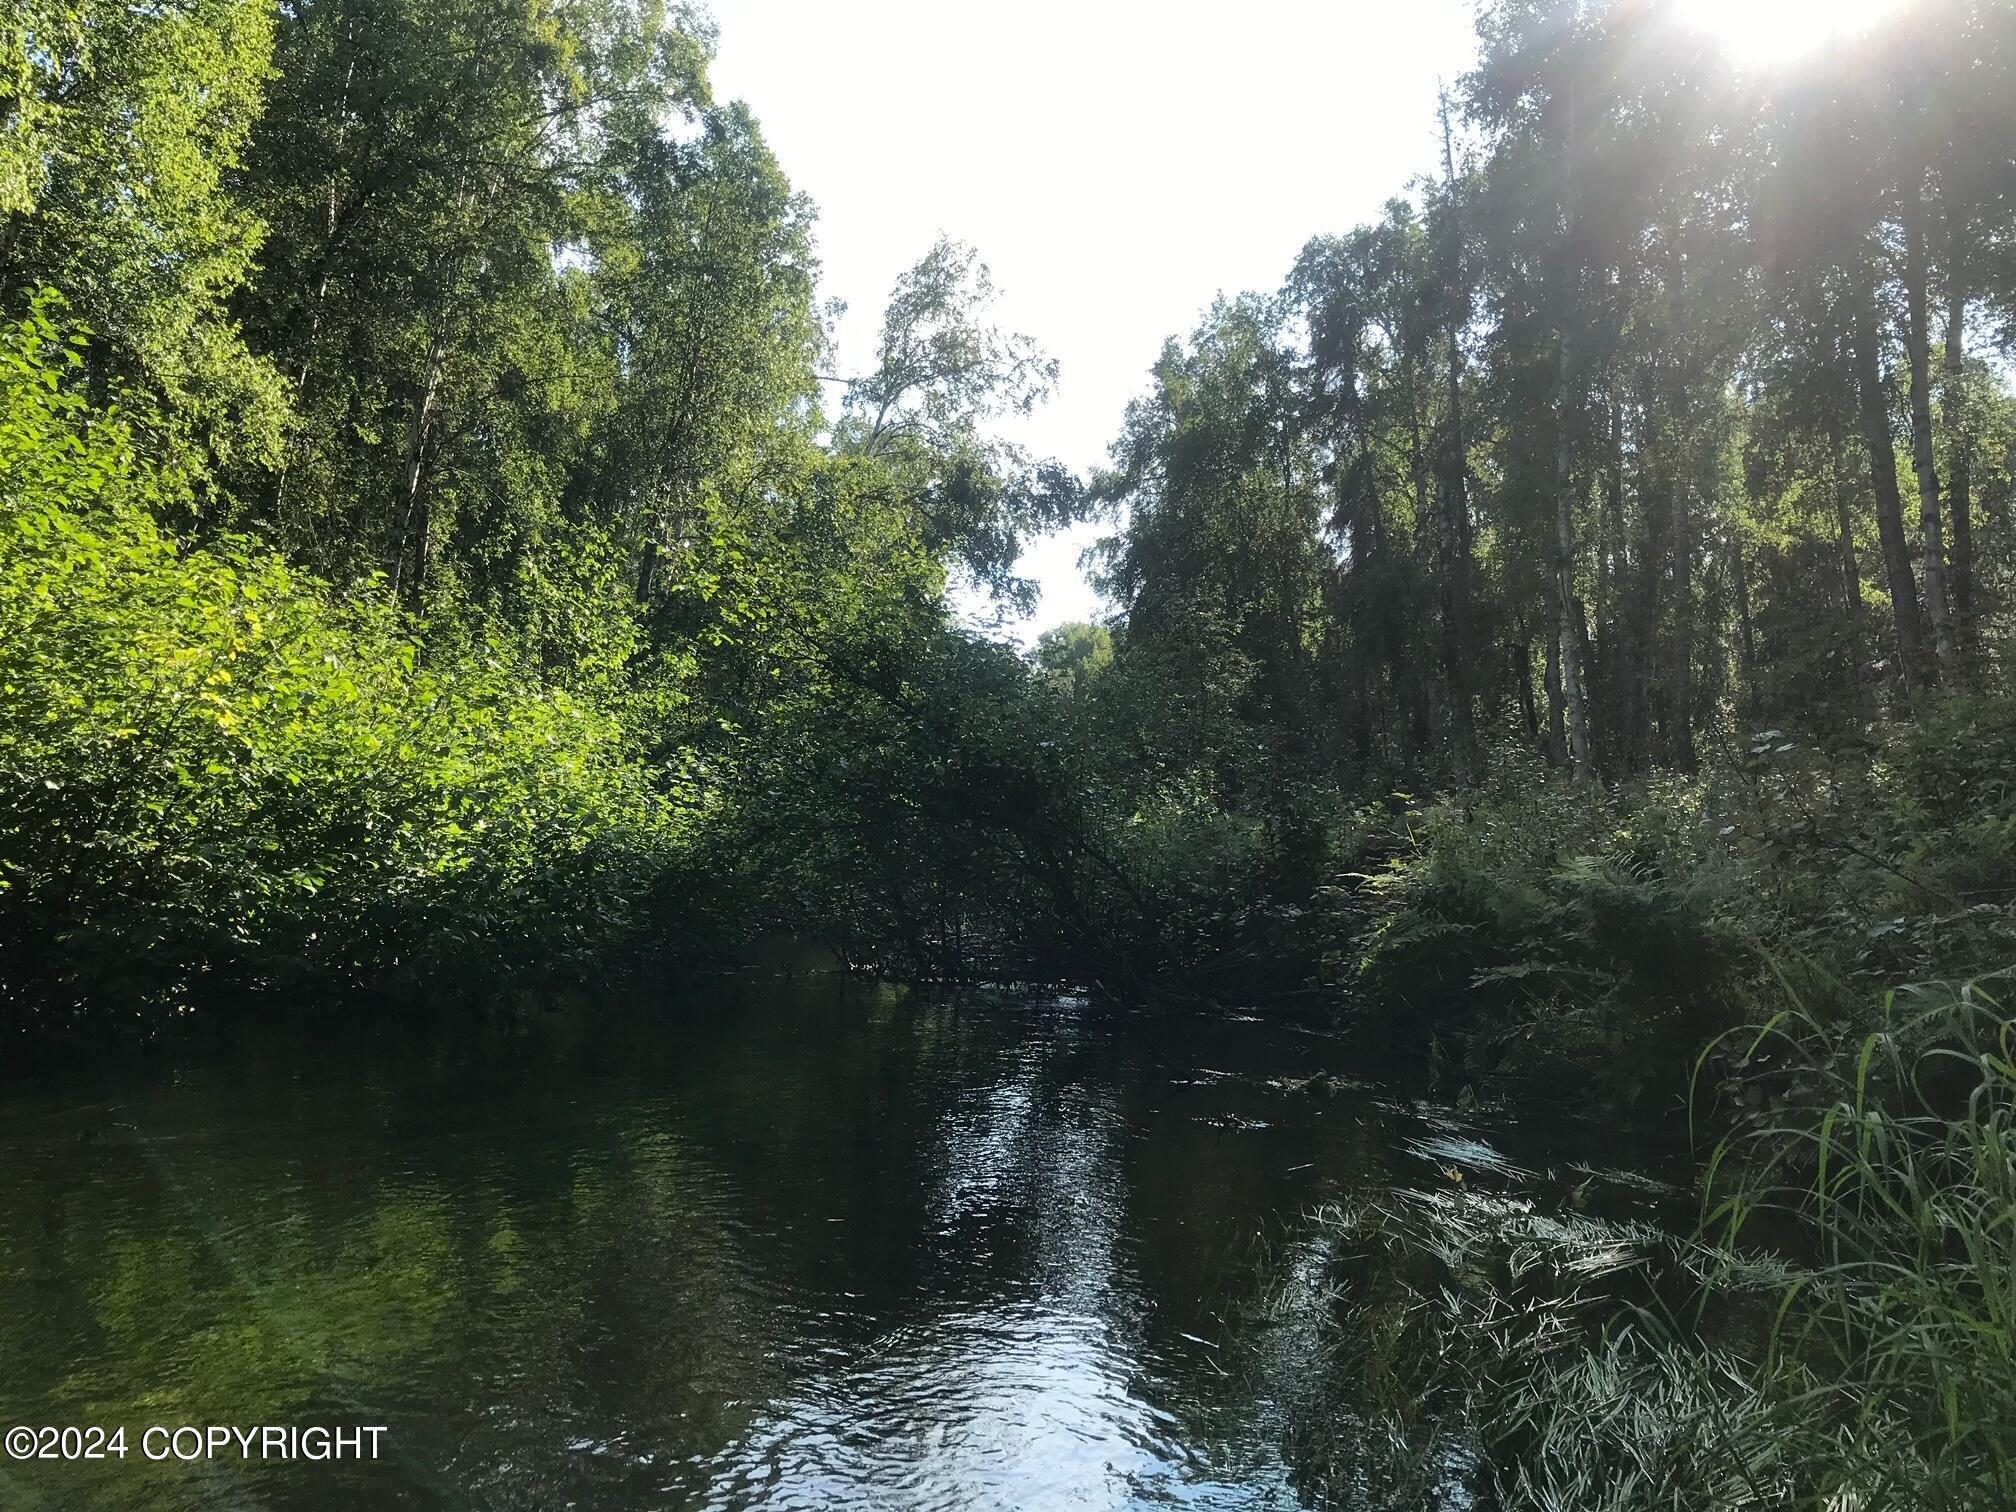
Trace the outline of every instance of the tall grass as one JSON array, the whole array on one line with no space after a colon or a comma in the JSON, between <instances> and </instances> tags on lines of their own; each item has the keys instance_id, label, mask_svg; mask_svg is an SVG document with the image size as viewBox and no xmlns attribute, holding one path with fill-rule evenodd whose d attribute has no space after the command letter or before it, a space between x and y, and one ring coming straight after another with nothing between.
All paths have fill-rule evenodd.
<instances>
[{"instance_id":1,"label":"tall grass","mask_svg":"<svg viewBox=\"0 0 2016 1512\"><path fill-rule=\"evenodd\" d=\"M1686 1260L1703 1285L1686 1325L1640 1313L1582 1351L1556 1352L1523 1364L1502 1354L1478 1413L1494 1449L1494 1498L1502 1510L1775 1507L1845 1512L2003 1512L2016 1506L2016 1028L1983 983L1905 988L1887 996L1875 1027L1857 1033L1795 1008L1748 1032L1736 1047L1741 1107L1757 1109L1716 1151L1705 1180L1702 1229Z\"/></svg>"},{"instance_id":2,"label":"tall grass","mask_svg":"<svg viewBox=\"0 0 2016 1512\"><path fill-rule=\"evenodd\" d=\"M1810 1509L1814 1512L2003 1512L2016 1506L2016 1027L1997 1004L2004 980L1898 990L1854 1029L1795 1008L1710 1050L1698 1065L1723 1068L1741 1126L1718 1146L1704 1179L1701 1228L1686 1240L1580 1212L1550 1217L1529 1200L1462 1187L1339 1204L1317 1215L1335 1260L1318 1295L1328 1320L1303 1352L1332 1376L1327 1432L1302 1430L1310 1493L1368 1507L1490 1506L1500 1512L1625 1512L1629 1509Z\"/></svg>"},{"instance_id":3,"label":"tall grass","mask_svg":"<svg viewBox=\"0 0 2016 1512\"><path fill-rule=\"evenodd\" d=\"M1841 1034L1799 1010L1783 1013L1750 1038L1745 1059L1791 1081L1795 1099L1785 1116L1759 1121L1722 1147L1711 1170L1705 1232L1720 1260L1708 1273L1710 1300L1739 1284L1760 1231L1795 1255L1782 1286L1760 1376L1773 1399L1773 1430L1798 1454L1804 1504L1834 1508L1998 1509L2016 1507L2016 1028L1981 984L1903 990L1887 998L1880 1026L1858 1037Z\"/></svg>"}]
</instances>

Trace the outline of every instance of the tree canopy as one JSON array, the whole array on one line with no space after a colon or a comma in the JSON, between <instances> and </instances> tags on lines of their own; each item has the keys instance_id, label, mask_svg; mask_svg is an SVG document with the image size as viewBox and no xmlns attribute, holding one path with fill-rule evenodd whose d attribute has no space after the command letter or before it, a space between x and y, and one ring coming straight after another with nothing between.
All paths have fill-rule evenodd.
<instances>
[{"instance_id":1,"label":"tree canopy","mask_svg":"<svg viewBox=\"0 0 2016 1512\"><path fill-rule=\"evenodd\" d=\"M1308 968L1320 946L1277 947L1337 881L1366 804L1469 791L1537 769L1605 791L1738 766L1759 735L1853 761L1960 699L2005 693L2012 594L2010 341L2016 338L2016 137L2010 8L1987 0L1923 0L1784 67L1745 70L1665 0L1494 0L1479 11L1477 64L1439 103L1440 161L1362 226L1314 234L1276 288L1224 297L1159 355L1099 474L1082 480L1011 439L1059 375L1033 338L1004 328L979 250L944 236L894 283L868 360L844 372L820 303L815 220L745 104L716 98L705 12L604 0L312 0L273 8L256 0L35 0L0 26L0 277L21 435L5 496L18 587L6 640L21 679L74 690L13 727L9 782L130 817L173 754L165 732L102 766L43 729L157 687L146 668L104 669L107 644L199 654L171 582L229 622L246 581L301 609L299 647L355 636L337 664L387 657L445 700L518 696L618 742L609 799L648 859L606 869L601 911L702 957L766 926L833 936L858 963L958 975L987 953L1068 975L1102 960L1139 985L1268 952ZM961 624L948 589L1029 605L1017 564L1032 537L1096 511L1111 525L1091 564L1111 612L1018 653ZM59 970L84 969L55 857L83 811L35 800L7 903ZM344 779L464 792L409 739L322 713L328 742L361 741ZM58 548L70 531L139 555L131 593L80 589L59 636L40 608L82 569ZM334 937L304 889L241 944L267 960ZM321 697L223 664L206 701ZM527 745L470 715L465 773ZM226 854L251 811L213 809L192 854ZM476 819L426 804L370 844ZM19 458L95 458L59 488ZM512 928L510 908L453 924L474 939ZM510 807L520 775L466 790Z\"/></svg>"}]
</instances>

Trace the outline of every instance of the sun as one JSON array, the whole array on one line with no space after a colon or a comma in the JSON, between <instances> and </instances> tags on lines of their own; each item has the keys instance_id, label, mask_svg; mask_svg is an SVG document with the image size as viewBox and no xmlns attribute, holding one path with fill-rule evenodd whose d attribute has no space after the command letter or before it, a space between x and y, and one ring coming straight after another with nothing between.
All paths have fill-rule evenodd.
<instances>
[{"instance_id":1,"label":"sun","mask_svg":"<svg viewBox=\"0 0 2016 1512\"><path fill-rule=\"evenodd\" d=\"M1675 11L1685 24L1713 34L1734 57L1752 65L1785 62L1841 38L1862 32L1896 9L1901 0L1676 0Z\"/></svg>"}]
</instances>

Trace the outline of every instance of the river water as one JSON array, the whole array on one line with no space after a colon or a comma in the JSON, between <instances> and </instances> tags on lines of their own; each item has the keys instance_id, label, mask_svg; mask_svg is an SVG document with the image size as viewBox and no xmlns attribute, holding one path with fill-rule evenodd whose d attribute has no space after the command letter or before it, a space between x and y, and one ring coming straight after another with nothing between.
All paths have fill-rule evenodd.
<instances>
[{"instance_id":1,"label":"river water","mask_svg":"<svg viewBox=\"0 0 2016 1512\"><path fill-rule=\"evenodd\" d=\"M0 1508L552 1511L556 1509L1297 1507L1372 1505L1394 1443L1382 1424L1377 1354L1405 1333L1361 1326L1422 1258L1367 1243L1348 1217L1370 1209L1570 1238L1623 1263L1677 1200L1603 1151L1519 1136L1473 1114L1349 1082L1336 1043L1319 1032L1243 1015L1133 1017L1072 999L995 998L944 1006L890 993L746 981L592 1014L549 1015L480 1035L261 1042L137 1076L8 1092L0 1102L0 1425L125 1428L123 1458L0 1460ZM147 1428L384 1427L376 1459L245 1458L238 1444L185 1461ZM1454 1506L1469 1468L1460 1431L1426 1439Z\"/></svg>"}]
</instances>

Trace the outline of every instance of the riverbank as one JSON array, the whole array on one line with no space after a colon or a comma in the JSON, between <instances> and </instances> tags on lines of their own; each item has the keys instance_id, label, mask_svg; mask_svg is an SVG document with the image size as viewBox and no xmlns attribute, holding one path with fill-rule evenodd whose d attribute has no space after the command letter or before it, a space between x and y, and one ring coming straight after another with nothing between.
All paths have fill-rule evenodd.
<instances>
[{"instance_id":1,"label":"riverbank","mask_svg":"<svg viewBox=\"0 0 2016 1512\"><path fill-rule=\"evenodd\" d=\"M1926 706L1915 721L1843 750L1770 729L1700 776L1607 786L1577 784L1507 751L1487 784L1435 802L1375 806L1340 828L1338 883L1325 893L1332 979L1347 1017L1382 1043L1412 1043L1483 1079L1527 1085L1544 1096L1592 1101L1608 1117L1702 1117L1701 1094L1781 1099L1785 1085L1723 1087L1734 1062L1700 1055L1732 1030L1796 1011L1853 1038L1879 1024L1884 997L1899 985L2000 977L2016 955L2016 710L2008 700L1960 694Z\"/></svg>"}]
</instances>

